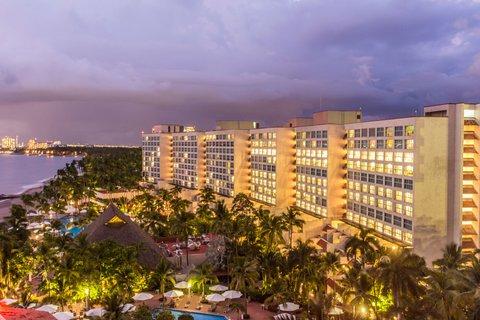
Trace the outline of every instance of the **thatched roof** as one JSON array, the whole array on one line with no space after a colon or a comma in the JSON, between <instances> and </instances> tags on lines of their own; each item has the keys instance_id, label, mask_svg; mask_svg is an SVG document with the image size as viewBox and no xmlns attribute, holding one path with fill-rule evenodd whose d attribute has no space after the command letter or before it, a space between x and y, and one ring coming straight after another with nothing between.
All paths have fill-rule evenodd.
<instances>
[{"instance_id":1,"label":"thatched roof","mask_svg":"<svg viewBox=\"0 0 480 320\"><path fill-rule=\"evenodd\" d=\"M97 242L109 240L121 245L128 246L138 245L140 249L138 260L141 264L151 269L154 269L163 255L162 250L148 234L143 230L127 215L121 212L112 202L100 216L89 225L86 228L82 233L86 235L87 242Z\"/></svg>"}]
</instances>

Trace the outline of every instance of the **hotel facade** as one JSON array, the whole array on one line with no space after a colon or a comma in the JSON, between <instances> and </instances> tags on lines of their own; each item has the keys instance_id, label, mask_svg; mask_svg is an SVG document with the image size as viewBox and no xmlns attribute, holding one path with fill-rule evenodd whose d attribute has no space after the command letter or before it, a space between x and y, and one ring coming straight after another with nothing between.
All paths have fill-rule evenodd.
<instances>
[{"instance_id":1,"label":"hotel facade","mask_svg":"<svg viewBox=\"0 0 480 320\"><path fill-rule=\"evenodd\" d=\"M384 244L411 248L429 261L439 257L445 244L454 242L463 246L464 250L480 249L480 175L479 168L480 128L480 104L459 103L425 107L423 116L370 121L362 121L361 110L321 111L308 118L293 118L283 127L259 128L258 123L249 121L219 121L215 130L205 132L188 129L180 125L156 125L151 133L143 134L143 172L145 180L161 187L177 184L191 191L193 201L198 189L208 186L217 194L228 199L240 193L247 194L256 204L265 206L274 213L280 213L292 205L302 212L307 222L302 237L312 238L327 224L335 229L350 233L358 231L360 227L369 227Z\"/></svg>"}]
</instances>

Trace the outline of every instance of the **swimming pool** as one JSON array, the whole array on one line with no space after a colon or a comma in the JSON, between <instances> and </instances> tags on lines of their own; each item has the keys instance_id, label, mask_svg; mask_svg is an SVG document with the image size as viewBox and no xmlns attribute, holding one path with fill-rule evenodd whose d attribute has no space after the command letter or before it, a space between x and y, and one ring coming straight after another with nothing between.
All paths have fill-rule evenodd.
<instances>
[{"instance_id":1,"label":"swimming pool","mask_svg":"<svg viewBox=\"0 0 480 320\"><path fill-rule=\"evenodd\" d=\"M171 311L175 318L177 320L179 316L183 314L188 314L193 316L194 320L228 320L229 318L225 316L216 314L205 313L190 311L174 309L169 309L167 310ZM161 310L162 309L158 309L154 311L154 318Z\"/></svg>"},{"instance_id":2,"label":"swimming pool","mask_svg":"<svg viewBox=\"0 0 480 320\"><path fill-rule=\"evenodd\" d=\"M61 230L63 234L67 234L71 236L72 238L76 238L83 230L83 227L76 226L70 227L72 228L67 228L69 224L74 222L78 220L78 217L72 216L64 216L59 219L59 220L62 224L62 228Z\"/></svg>"}]
</instances>

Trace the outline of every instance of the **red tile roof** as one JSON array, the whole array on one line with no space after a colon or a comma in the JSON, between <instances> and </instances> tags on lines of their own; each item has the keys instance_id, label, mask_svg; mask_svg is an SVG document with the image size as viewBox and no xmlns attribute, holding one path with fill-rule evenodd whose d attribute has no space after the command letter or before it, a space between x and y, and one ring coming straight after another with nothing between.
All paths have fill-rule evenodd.
<instances>
[{"instance_id":1,"label":"red tile roof","mask_svg":"<svg viewBox=\"0 0 480 320\"><path fill-rule=\"evenodd\" d=\"M46 312L38 311L33 309L29 309L15 308L0 304L0 320L57 320L52 315Z\"/></svg>"}]
</instances>

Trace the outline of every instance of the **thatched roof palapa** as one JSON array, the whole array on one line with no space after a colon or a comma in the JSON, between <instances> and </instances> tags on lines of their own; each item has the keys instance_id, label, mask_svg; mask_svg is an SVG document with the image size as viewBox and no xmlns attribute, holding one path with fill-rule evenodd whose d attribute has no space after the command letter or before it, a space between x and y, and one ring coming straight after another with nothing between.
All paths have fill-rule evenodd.
<instances>
[{"instance_id":1,"label":"thatched roof palapa","mask_svg":"<svg viewBox=\"0 0 480 320\"><path fill-rule=\"evenodd\" d=\"M111 202L103 213L87 227L82 233L86 235L87 242L98 242L110 240L120 245L127 246L139 246L140 250L138 259L139 263L151 269L154 269L163 255L162 250L148 234L142 229L127 215L122 212Z\"/></svg>"}]
</instances>

